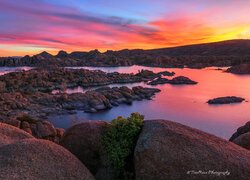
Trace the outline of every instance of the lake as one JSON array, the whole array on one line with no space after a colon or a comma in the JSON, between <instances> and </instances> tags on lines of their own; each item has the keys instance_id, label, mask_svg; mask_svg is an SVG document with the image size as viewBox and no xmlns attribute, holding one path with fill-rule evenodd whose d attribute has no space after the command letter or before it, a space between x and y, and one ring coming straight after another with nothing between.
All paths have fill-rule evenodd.
<instances>
[{"instance_id":1,"label":"lake","mask_svg":"<svg viewBox=\"0 0 250 180\"><path fill-rule=\"evenodd\" d=\"M239 96L245 98L246 100L250 100L250 75L236 75L224 72L214 67L202 69L190 69L186 68L182 69L173 68L169 69L163 68L156 68L137 66L130 67L111 67L104 68L82 67L93 70L101 70L107 72L136 73L142 69L146 69L158 72L166 70L175 72L177 76L184 75L199 83L196 85L171 85L169 84L153 86L162 90L159 94L158 92L152 100L135 101L132 105L120 105L109 110L100 112L93 114L86 113L79 111L75 114L54 116L50 116L49 119L56 127L67 128L75 124L89 120L104 120L109 121L119 116L127 117L133 112L138 112L144 115L146 119L165 119L170 120L184 124L218 136L227 139L234 133L237 128L243 125L250 120L250 102L244 102L239 104L217 105L210 105L206 103L209 99L224 96ZM79 87L74 89L68 90L68 93L83 92L86 90ZM128 86L132 87L137 85L148 86L143 83L128 84ZM120 87L125 84L119 84ZM111 85L113 87L119 85Z\"/></svg>"},{"instance_id":2,"label":"lake","mask_svg":"<svg viewBox=\"0 0 250 180\"><path fill-rule=\"evenodd\" d=\"M25 67L0 67L0 76L8 73L22 71L27 71L32 69L32 67L27 67L23 66Z\"/></svg>"}]
</instances>

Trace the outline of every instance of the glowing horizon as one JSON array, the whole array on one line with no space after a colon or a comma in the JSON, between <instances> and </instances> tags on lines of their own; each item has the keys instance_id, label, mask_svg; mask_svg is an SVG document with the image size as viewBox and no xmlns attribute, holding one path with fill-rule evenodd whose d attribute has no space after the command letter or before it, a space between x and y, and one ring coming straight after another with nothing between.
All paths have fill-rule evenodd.
<instances>
[{"instance_id":1,"label":"glowing horizon","mask_svg":"<svg viewBox=\"0 0 250 180\"><path fill-rule=\"evenodd\" d=\"M46 51L52 54L56 54L59 50L64 50L68 52L77 51L86 51L97 49L101 51L127 49L149 49L212 42L234 39L246 39L250 38L250 19L248 18L250 14L250 1L238 0L239 1L227 0L212 0L208 1L202 0L186 0L185 2L178 0L174 2L167 0L160 0L156 2L152 0L143 0L120 2L108 0L104 2L99 0L74 0L70 1L62 0L20 0L17 2L2 0L0 3L0 18L1 22L0 33L0 56L14 56L33 55L42 51Z\"/></svg>"}]
</instances>

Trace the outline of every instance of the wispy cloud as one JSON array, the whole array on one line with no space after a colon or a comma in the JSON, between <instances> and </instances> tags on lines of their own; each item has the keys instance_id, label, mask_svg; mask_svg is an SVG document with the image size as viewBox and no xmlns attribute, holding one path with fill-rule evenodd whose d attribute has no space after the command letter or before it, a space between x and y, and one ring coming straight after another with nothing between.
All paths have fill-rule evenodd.
<instances>
[{"instance_id":1,"label":"wispy cloud","mask_svg":"<svg viewBox=\"0 0 250 180\"><path fill-rule=\"evenodd\" d=\"M118 8L128 8L130 12L137 12L137 16L127 14L123 16L119 13L103 11L105 2L98 2L103 5L99 11L91 9L90 11L84 10L89 8L80 8L87 4L90 5L90 2L75 1L74 5L69 5L69 1L62 1L54 0L50 1L32 0L21 0L17 2L5 0L0 1L0 19L1 23L0 30L0 55L7 55L6 52L19 53L14 55L21 55L35 53L41 48L53 52L62 49L69 51L78 50L88 50L97 48L101 50L129 48L154 48L206 42L235 38L244 38L249 37L250 21L248 18L250 14L246 1L226 1L222 0L217 6L215 1L206 1L188 0L183 3L183 1L165 1L161 0L155 3L151 0L134 2L136 7L131 7L132 1L128 0L129 3L112 3L108 0L109 6L130 6ZM145 14L146 10L151 10L154 9L152 13ZM92 1L94 7L97 0ZM145 8L143 12L139 9ZM11 46L11 49L4 49ZM236 8L241 8L240 12ZM155 10L159 8L159 13ZM156 7L150 7L151 4ZM137 17L143 16L142 19Z\"/></svg>"}]
</instances>

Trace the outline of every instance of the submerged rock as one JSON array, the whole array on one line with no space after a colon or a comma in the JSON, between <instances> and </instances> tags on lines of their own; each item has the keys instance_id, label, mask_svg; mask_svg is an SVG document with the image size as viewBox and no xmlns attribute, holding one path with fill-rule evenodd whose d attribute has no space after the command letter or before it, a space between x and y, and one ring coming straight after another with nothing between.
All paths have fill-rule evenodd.
<instances>
[{"instance_id":1,"label":"submerged rock","mask_svg":"<svg viewBox=\"0 0 250 180\"><path fill-rule=\"evenodd\" d=\"M245 99L240 97L232 96L229 96L225 97L221 97L212 99L206 102L209 104L225 104L236 103L240 103L244 101Z\"/></svg>"},{"instance_id":2,"label":"submerged rock","mask_svg":"<svg viewBox=\"0 0 250 180\"><path fill-rule=\"evenodd\" d=\"M222 173L218 176L223 179L248 179L250 172L250 151L244 149L230 142L204 132L174 122L163 120L153 120L145 122L135 148L134 157L134 163L136 179L214 179L218 178L217 171ZM196 171L209 172L211 174L203 174L201 173L195 174Z\"/></svg>"}]
</instances>

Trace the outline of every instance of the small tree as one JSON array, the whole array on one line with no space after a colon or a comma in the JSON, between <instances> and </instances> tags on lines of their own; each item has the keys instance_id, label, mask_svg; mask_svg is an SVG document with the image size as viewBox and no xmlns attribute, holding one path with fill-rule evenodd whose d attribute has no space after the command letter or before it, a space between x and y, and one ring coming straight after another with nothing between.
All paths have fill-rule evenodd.
<instances>
[{"instance_id":1,"label":"small tree","mask_svg":"<svg viewBox=\"0 0 250 180\"><path fill-rule=\"evenodd\" d=\"M133 154L137 139L140 132L143 124L144 116L143 116L138 113L132 113L127 119L122 117L119 117L111 121L111 128L107 131L104 137L104 145L106 152L107 152L112 164L116 178L123 179L131 179L134 177L133 158Z\"/></svg>"}]
</instances>

